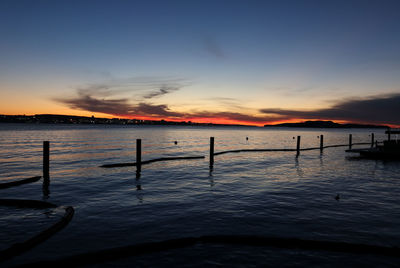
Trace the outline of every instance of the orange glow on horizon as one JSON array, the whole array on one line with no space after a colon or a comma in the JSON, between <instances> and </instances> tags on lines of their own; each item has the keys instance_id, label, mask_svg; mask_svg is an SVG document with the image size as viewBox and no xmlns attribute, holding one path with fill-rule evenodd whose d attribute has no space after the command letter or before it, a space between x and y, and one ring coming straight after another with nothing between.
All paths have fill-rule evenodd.
<instances>
[{"instance_id":1,"label":"orange glow on horizon","mask_svg":"<svg viewBox=\"0 0 400 268\"><path fill-rule=\"evenodd\" d=\"M143 120L154 121L159 121L164 120L170 122L187 122L207 124L207 123L214 124L237 125L255 126L262 127L265 125L273 125L287 123L301 123L307 121L332 121L336 123L343 124L363 124L380 125L384 125L388 126L392 128L400 128L400 125L380 123L361 122L342 120L320 119L309 119L295 118L283 120L267 121L263 122L253 121L245 121L233 119L225 118L203 117L178 118L174 118L154 116L143 116L121 115L113 115L87 112L86 112L75 113L77 112L69 113L39 113L42 114L46 114L78 116L90 117L93 116L97 118L105 118L110 119L114 118L127 119ZM34 114L25 114L28 115L36 115ZM19 115L25 115L23 114L16 114Z\"/></svg>"}]
</instances>

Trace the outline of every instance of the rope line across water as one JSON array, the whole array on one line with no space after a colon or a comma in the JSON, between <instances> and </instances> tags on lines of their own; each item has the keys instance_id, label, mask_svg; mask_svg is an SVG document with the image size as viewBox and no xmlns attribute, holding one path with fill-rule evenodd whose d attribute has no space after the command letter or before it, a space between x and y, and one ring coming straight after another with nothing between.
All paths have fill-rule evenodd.
<instances>
[{"instance_id":1,"label":"rope line across water","mask_svg":"<svg viewBox=\"0 0 400 268\"><path fill-rule=\"evenodd\" d=\"M231 150L218 152L214 153L214 156L230 153L249 152L290 152L297 151L297 149L239 149L235 150ZM189 156L187 157L166 157L142 161L141 164L142 165L163 161L180 160L204 159L205 159L205 156ZM137 162L133 162L129 163L105 164L99 167L108 168L122 167L131 166L137 166ZM339 145L332 145L324 146L323 148L342 147L350 145L346 144L341 144ZM317 150L322 149L319 147L312 147L310 148L303 148L299 151ZM371 143L354 143L351 145L365 145Z\"/></svg>"},{"instance_id":2,"label":"rope line across water","mask_svg":"<svg viewBox=\"0 0 400 268\"><path fill-rule=\"evenodd\" d=\"M218 152L214 153L214 156L229 153L249 152L294 152L298 150L296 149L239 149L235 150L231 150ZM339 147L343 147L350 146L347 144L341 144L339 145L333 145L323 146L322 149L327 148ZM321 147L311 147L309 148L300 148L299 151L319 150L321 149ZM352 145L366 145L371 143L352 143Z\"/></svg>"},{"instance_id":3,"label":"rope line across water","mask_svg":"<svg viewBox=\"0 0 400 268\"><path fill-rule=\"evenodd\" d=\"M187 157L166 157L154 159L143 161L140 163L143 165L152 163L157 162L163 161L180 160L186 160L199 159L203 159L206 157L202 156L189 156ZM99 167L108 168L120 167L131 166L137 166L137 163L135 162L131 163L125 163L109 164L105 164Z\"/></svg>"},{"instance_id":4,"label":"rope line across water","mask_svg":"<svg viewBox=\"0 0 400 268\"><path fill-rule=\"evenodd\" d=\"M36 176L34 177L28 178L20 180L8 182L2 183L0 183L0 189L10 188L11 187L18 186L24 184L35 182L39 180L40 180L41 176Z\"/></svg>"}]
</instances>

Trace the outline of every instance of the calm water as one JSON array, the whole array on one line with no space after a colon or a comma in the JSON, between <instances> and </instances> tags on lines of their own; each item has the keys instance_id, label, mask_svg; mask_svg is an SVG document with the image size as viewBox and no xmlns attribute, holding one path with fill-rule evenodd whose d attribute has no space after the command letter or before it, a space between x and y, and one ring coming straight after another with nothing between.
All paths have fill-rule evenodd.
<instances>
[{"instance_id":1,"label":"calm water","mask_svg":"<svg viewBox=\"0 0 400 268\"><path fill-rule=\"evenodd\" d=\"M0 190L1 198L15 198L45 200L62 206L71 204L75 209L75 216L66 228L42 244L4 264L11 265L43 260L112 247L181 237L220 234L262 235L373 244L387 246L400 246L400 162L358 159L345 153L345 147L325 149L321 155L319 151L304 151L297 159L294 152L258 152L216 155L213 173L209 172L208 159L159 162L144 166L140 180L135 179L135 167L104 169L98 166L108 163L135 162L135 139L142 138L143 153L142 160L168 156L208 155L210 135L215 137L215 151L249 148L296 148L295 136L301 135L302 147L319 147L319 135L324 134L324 144L347 144L348 134L353 133L353 142L369 142L371 131L379 141L384 138L383 130L330 130L191 127L36 125L0 124L0 182L41 175L42 140L49 140L51 144L51 182L48 194L42 191L42 181L13 188ZM104 265L123 266L129 264L144 266L172 265L177 266L245 266L282 265L317 266L356 265L395 266L399 264L399 259L338 253L246 247L242 246L198 245L194 247L121 260ZM63 213L62 209L41 210L0 207L0 250L14 243L25 240L56 221ZM338 193L342 197L338 202L334 198Z\"/></svg>"}]
</instances>

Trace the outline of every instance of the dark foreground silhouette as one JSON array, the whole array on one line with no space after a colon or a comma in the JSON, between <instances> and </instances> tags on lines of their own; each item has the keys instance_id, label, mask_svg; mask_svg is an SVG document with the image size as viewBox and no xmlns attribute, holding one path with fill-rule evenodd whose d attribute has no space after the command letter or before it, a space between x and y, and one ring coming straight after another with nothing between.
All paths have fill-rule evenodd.
<instances>
[{"instance_id":1,"label":"dark foreground silhouette","mask_svg":"<svg viewBox=\"0 0 400 268\"><path fill-rule=\"evenodd\" d=\"M380 255L392 257L400 257L400 249L397 247L387 247L371 245L327 241L309 240L293 238L269 237L263 236L229 235L214 235L210 236L188 237L148 243L139 244L113 248L92 252L72 256L56 260L31 263L22 265L22 267L27 267L38 266L42 267L67 266L72 267L82 265L101 263L118 259L169 250L173 249L189 247L198 244L223 244L242 245L258 247L274 247L286 249L294 249L324 251L330 251L357 254L365 254Z\"/></svg>"}]
</instances>

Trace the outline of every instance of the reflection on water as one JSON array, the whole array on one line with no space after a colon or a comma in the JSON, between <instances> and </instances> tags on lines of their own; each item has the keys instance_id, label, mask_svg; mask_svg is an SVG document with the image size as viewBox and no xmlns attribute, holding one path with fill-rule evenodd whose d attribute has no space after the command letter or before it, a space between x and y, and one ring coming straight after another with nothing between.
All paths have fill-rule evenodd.
<instances>
[{"instance_id":1,"label":"reflection on water","mask_svg":"<svg viewBox=\"0 0 400 268\"><path fill-rule=\"evenodd\" d=\"M347 144L349 132L353 134L353 142L369 142L371 130L336 130L233 128L183 127L127 127L34 125L25 130L23 125L0 125L0 162L1 180L24 178L34 175L41 175L41 149L43 139L51 141L51 154L50 158L51 178L46 183L40 182L0 191L3 198L45 199L55 204L74 206L76 213L70 225L45 243L14 260L17 263L79 253L116 246L188 236L198 236L208 234L232 234L269 235L361 243L400 246L400 202L400 162L388 162L347 157L344 148L330 148L319 151L304 151L296 158L296 152L265 152L216 155L213 167L209 168L209 137L215 137L215 152L232 149L277 148L296 148L296 136L301 135L301 147L319 147L319 135L324 135L324 144ZM205 155L206 159L159 162L143 166L141 173L136 173L136 167L108 169L99 168L101 164L135 162L135 142L138 137L142 139L143 161L166 156ZM29 229L30 223L16 220L9 224L7 213L1 213L0 224L7 235L0 242L4 244L22 240L26 236L18 230ZM273 250L273 258L284 260L286 255L281 250ZM376 139L382 140L384 134L374 130ZM321 258L322 254L314 253L314 258ZM334 199L340 193L340 202ZM260 263L266 262L264 254Z\"/></svg>"},{"instance_id":2,"label":"reflection on water","mask_svg":"<svg viewBox=\"0 0 400 268\"><path fill-rule=\"evenodd\" d=\"M43 191L43 200L47 200L49 198L50 192L49 188L50 184L50 178L43 178L42 193Z\"/></svg>"}]
</instances>

